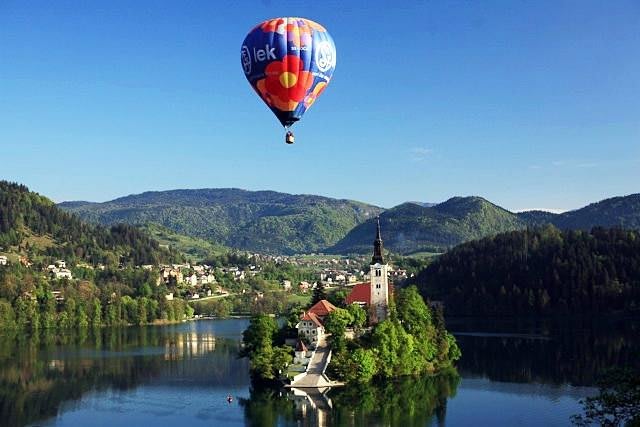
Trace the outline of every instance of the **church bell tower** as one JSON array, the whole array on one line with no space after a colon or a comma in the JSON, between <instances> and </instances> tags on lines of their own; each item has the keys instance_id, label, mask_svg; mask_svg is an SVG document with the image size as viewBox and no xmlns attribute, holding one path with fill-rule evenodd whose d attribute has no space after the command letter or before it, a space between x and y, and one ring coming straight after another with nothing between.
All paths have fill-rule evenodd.
<instances>
[{"instance_id":1,"label":"church bell tower","mask_svg":"<svg viewBox=\"0 0 640 427\"><path fill-rule=\"evenodd\" d=\"M386 319L388 314L389 287L388 286L388 265L384 263L383 254L383 243L381 237L380 221L378 216L377 221L377 228L376 237L374 241L374 250L372 260L370 267L371 289L371 297L370 314L372 323L377 323Z\"/></svg>"}]
</instances>

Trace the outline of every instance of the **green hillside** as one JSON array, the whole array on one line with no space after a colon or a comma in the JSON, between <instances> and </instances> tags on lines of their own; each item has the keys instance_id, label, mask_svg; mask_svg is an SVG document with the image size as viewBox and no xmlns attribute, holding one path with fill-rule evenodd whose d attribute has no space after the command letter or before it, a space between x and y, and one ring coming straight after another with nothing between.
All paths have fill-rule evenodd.
<instances>
[{"instance_id":1,"label":"green hillside","mask_svg":"<svg viewBox=\"0 0 640 427\"><path fill-rule=\"evenodd\" d=\"M612 198L561 214L539 211L512 213L480 197L455 197L436 205L408 202L385 211L377 207L358 202L310 195L293 195L268 191L253 192L236 189L205 189L150 192L124 197L106 203L66 202L59 206L77 214L86 220L105 225L117 223L140 224L152 224L160 227L148 229L156 238L197 259L204 256L204 240L219 248L227 247L259 252L285 254L326 251L334 253L369 253L375 231L375 218L379 213L386 247L395 253L408 254L419 252L441 252L463 242L522 228L552 224L561 229L579 229L588 230L595 226L618 227L640 229L640 194ZM185 235L202 240L190 243ZM170 231L184 236L163 236Z\"/></svg>"},{"instance_id":2,"label":"green hillside","mask_svg":"<svg viewBox=\"0 0 640 427\"><path fill-rule=\"evenodd\" d=\"M563 213L555 217L551 222L558 227L562 229L577 229L588 230L595 226L612 227L616 227L628 229L640 229L640 193L621 197L616 197L603 200L589 205L580 209Z\"/></svg>"},{"instance_id":3,"label":"green hillside","mask_svg":"<svg viewBox=\"0 0 640 427\"><path fill-rule=\"evenodd\" d=\"M232 250L227 247L214 244L206 240L177 233L165 227L152 223L148 223L139 227L148 234L162 246L168 247L185 256L191 261L201 261L219 255L226 254Z\"/></svg>"},{"instance_id":4,"label":"green hillside","mask_svg":"<svg viewBox=\"0 0 640 427\"><path fill-rule=\"evenodd\" d=\"M505 233L460 245L441 256L418 274L416 280L424 297L444 302L447 313L459 315L529 315L597 312L604 313L616 310L636 310L640 308L640 232L633 230L594 228L590 231L571 230L561 231L550 225L539 228Z\"/></svg>"},{"instance_id":5,"label":"green hillside","mask_svg":"<svg viewBox=\"0 0 640 427\"><path fill-rule=\"evenodd\" d=\"M82 261L94 264L117 265L122 263L135 265L162 262L178 259L176 255L159 247L158 243L143 232L129 225L116 224L108 228L87 224L74 215L60 209L50 200L36 193L30 191L25 186L0 180L0 252L14 258L24 256L33 262L46 259L59 258L69 261Z\"/></svg>"},{"instance_id":6,"label":"green hillside","mask_svg":"<svg viewBox=\"0 0 640 427\"><path fill-rule=\"evenodd\" d=\"M455 197L443 203L432 207L424 207L411 203L406 203L381 213L380 219L385 247L393 252L405 254L421 251L439 252L463 242L502 232L526 227L526 223L513 214L479 197ZM372 219L356 227L334 246L331 248L331 252L342 253L360 253L370 251L372 239L375 234L375 220Z\"/></svg>"},{"instance_id":7,"label":"green hillside","mask_svg":"<svg viewBox=\"0 0 640 427\"><path fill-rule=\"evenodd\" d=\"M386 211L380 215L385 246L393 252L408 254L420 251L439 252L464 242L508 231L551 224L561 229L574 229L589 230L595 226L640 229L640 193L629 196L610 198L573 211L558 214L542 211L531 211L514 214L479 197L454 197L441 204L427 207L412 203L406 203ZM369 220L353 229L329 251L337 253L365 253L370 250L372 238L375 233L375 220Z\"/></svg>"},{"instance_id":8,"label":"green hillside","mask_svg":"<svg viewBox=\"0 0 640 427\"><path fill-rule=\"evenodd\" d=\"M334 244L355 226L381 212L381 208L359 202L309 195L293 195L269 191L248 191L237 189L204 189L200 190L177 190L145 193L125 197L103 203L70 202L60 204L60 207L76 214L88 221L105 225L117 223L140 224L155 223L181 234L205 239L218 245L260 252L286 254L319 251Z\"/></svg>"}]
</instances>

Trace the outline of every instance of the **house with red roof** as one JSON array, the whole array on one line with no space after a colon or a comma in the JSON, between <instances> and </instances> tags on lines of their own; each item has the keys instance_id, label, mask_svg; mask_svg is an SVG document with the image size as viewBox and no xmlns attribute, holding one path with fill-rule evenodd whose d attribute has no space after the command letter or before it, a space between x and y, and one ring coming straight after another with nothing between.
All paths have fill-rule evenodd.
<instances>
[{"instance_id":1,"label":"house with red roof","mask_svg":"<svg viewBox=\"0 0 640 427\"><path fill-rule=\"evenodd\" d=\"M321 300L308 310L304 312L297 326L298 332L298 336L302 338L306 338L312 347L315 348L319 339L324 335L325 331L323 322L330 312L336 310L336 307L327 300Z\"/></svg>"},{"instance_id":2,"label":"house with red roof","mask_svg":"<svg viewBox=\"0 0 640 427\"><path fill-rule=\"evenodd\" d=\"M293 364L306 365L309 363L312 352L309 350L302 340L298 339L295 349L295 353Z\"/></svg>"},{"instance_id":3,"label":"house with red roof","mask_svg":"<svg viewBox=\"0 0 640 427\"><path fill-rule=\"evenodd\" d=\"M309 313L313 313L321 319L323 320L329 313L337 309L335 306L328 301L323 299L318 302L310 308L307 312Z\"/></svg>"}]
</instances>

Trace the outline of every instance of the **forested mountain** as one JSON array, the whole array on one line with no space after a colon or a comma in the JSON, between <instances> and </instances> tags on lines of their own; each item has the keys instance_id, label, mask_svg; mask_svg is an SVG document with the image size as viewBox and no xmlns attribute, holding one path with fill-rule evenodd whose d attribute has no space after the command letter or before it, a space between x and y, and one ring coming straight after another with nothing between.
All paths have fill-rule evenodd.
<instances>
[{"instance_id":1,"label":"forested mountain","mask_svg":"<svg viewBox=\"0 0 640 427\"><path fill-rule=\"evenodd\" d=\"M509 232L460 245L441 256L418 275L416 280L424 297L444 301L447 314L468 315L525 315L609 312L615 310L640 309L640 232L633 230L595 228L591 231L561 231L550 224L536 229Z\"/></svg>"},{"instance_id":2,"label":"forested mountain","mask_svg":"<svg viewBox=\"0 0 640 427\"><path fill-rule=\"evenodd\" d=\"M109 228L87 224L74 215L60 209L50 200L36 193L30 192L26 186L0 181L0 252L26 256L32 260L43 257L61 258L70 261L83 261L95 264L117 265L122 262L135 265L170 261L177 257L168 251L160 248L157 242L141 231L129 225L117 224Z\"/></svg>"},{"instance_id":3,"label":"forested mountain","mask_svg":"<svg viewBox=\"0 0 640 427\"><path fill-rule=\"evenodd\" d=\"M491 203L481 197L454 197L443 203L430 207L424 207L409 202L383 212L380 216L384 244L387 249L399 253L408 253L420 251L439 252L463 242L502 232L526 227L526 223L510 212ZM375 235L375 218L353 228L340 242L331 248L330 252L343 253L370 252L372 239Z\"/></svg>"},{"instance_id":4,"label":"forested mountain","mask_svg":"<svg viewBox=\"0 0 640 427\"><path fill-rule=\"evenodd\" d=\"M553 218L552 223L562 229L577 229L588 230L595 226L611 227L615 227L627 229L640 229L640 193L621 197L609 198L574 211L568 211Z\"/></svg>"},{"instance_id":5,"label":"forested mountain","mask_svg":"<svg viewBox=\"0 0 640 427\"><path fill-rule=\"evenodd\" d=\"M547 224L552 224L561 229L575 229L590 230L593 226L616 227L631 229L640 229L640 194L611 198L576 210L558 214L542 211L533 211L512 213L479 197L454 197L442 203L427 208L414 203L406 203L386 211L380 215L385 246L392 251L404 254L421 251L439 252L461 243L506 231L510 231ZM360 253L369 251L375 231L375 221L371 219L356 227L334 246L329 251L339 253Z\"/></svg>"},{"instance_id":6,"label":"forested mountain","mask_svg":"<svg viewBox=\"0 0 640 427\"><path fill-rule=\"evenodd\" d=\"M103 203L79 202L65 202L59 206L79 215L85 220L105 225L117 223L140 224L155 224L181 234L207 240L213 244L260 252L288 254L326 251L334 253L369 253L375 230L375 218L379 213L386 247L396 253L407 254L421 251L440 252L467 241L532 226L552 224L562 229L589 229L594 226L611 226L640 229L640 194L612 198L572 211L561 214L539 211L512 213L480 197L454 197L440 204L407 202L388 210L358 202L308 195L293 195L268 191L255 192L236 189L205 189L150 192L125 197Z\"/></svg>"},{"instance_id":7,"label":"forested mountain","mask_svg":"<svg viewBox=\"0 0 640 427\"><path fill-rule=\"evenodd\" d=\"M103 203L66 202L59 206L74 213L89 221L106 225L122 222L130 224L155 223L182 234L206 239L217 244L254 251L286 254L318 251L334 244L355 226L381 212L381 208L357 202L310 195L294 195L269 191L248 191L237 189L204 189L200 190L180 190L149 192L129 196Z\"/></svg>"},{"instance_id":8,"label":"forested mountain","mask_svg":"<svg viewBox=\"0 0 640 427\"><path fill-rule=\"evenodd\" d=\"M516 215L530 225L552 224L561 229L576 229L589 230L593 227L597 226L606 227L615 227L627 229L640 229L640 194L634 194L626 196L609 198L589 205L579 209L565 212L561 214L556 214L543 211L535 211L521 212Z\"/></svg>"},{"instance_id":9,"label":"forested mountain","mask_svg":"<svg viewBox=\"0 0 640 427\"><path fill-rule=\"evenodd\" d=\"M548 224L552 224L562 215L546 211L536 210L532 211L527 211L516 213L517 217L530 226L538 226Z\"/></svg>"}]
</instances>

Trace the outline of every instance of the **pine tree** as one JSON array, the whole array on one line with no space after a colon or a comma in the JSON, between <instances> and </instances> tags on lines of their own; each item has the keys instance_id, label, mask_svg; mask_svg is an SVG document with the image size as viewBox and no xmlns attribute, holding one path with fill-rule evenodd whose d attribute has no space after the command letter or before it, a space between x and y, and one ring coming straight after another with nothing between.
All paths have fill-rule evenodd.
<instances>
[{"instance_id":1,"label":"pine tree","mask_svg":"<svg viewBox=\"0 0 640 427\"><path fill-rule=\"evenodd\" d=\"M327 298L326 293L325 286L323 283L319 282L314 289L312 299L312 305L313 305L322 300L326 300Z\"/></svg>"}]
</instances>

